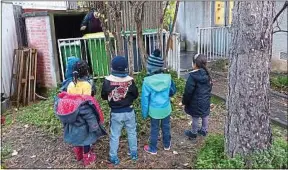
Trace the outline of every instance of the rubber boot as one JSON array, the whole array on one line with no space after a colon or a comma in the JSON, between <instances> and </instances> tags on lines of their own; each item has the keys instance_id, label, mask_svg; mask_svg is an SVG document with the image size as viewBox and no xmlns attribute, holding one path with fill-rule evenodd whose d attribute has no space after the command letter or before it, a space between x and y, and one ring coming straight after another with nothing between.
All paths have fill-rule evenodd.
<instances>
[{"instance_id":1,"label":"rubber boot","mask_svg":"<svg viewBox=\"0 0 288 170\"><path fill-rule=\"evenodd\" d=\"M83 160L84 166L87 166L91 164L96 161L96 154L92 153L91 150L87 153L85 154L83 154Z\"/></svg>"},{"instance_id":2,"label":"rubber boot","mask_svg":"<svg viewBox=\"0 0 288 170\"><path fill-rule=\"evenodd\" d=\"M73 150L75 154L77 162L78 161L79 161L83 159L83 147L79 147L81 146L77 147L74 147Z\"/></svg>"}]
</instances>

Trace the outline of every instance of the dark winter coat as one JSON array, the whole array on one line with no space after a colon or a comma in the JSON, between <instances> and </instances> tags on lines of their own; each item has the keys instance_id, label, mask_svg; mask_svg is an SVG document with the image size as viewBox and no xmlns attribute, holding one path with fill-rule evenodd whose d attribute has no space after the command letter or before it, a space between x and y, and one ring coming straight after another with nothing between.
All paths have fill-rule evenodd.
<instances>
[{"instance_id":1,"label":"dark winter coat","mask_svg":"<svg viewBox=\"0 0 288 170\"><path fill-rule=\"evenodd\" d=\"M101 21L97 18L95 18L94 13L94 11L90 11L84 18L81 24L81 27L84 26L88 27L86 29L86 33L92 33L103 32L101 25Z\"/></svg>"},{"instance_id":2,"label":"dark winter coat","mask_svg":"<svg viewBox=\"0 0 288 170\"><path fill-rule=\"evenodd\" d=\"M96 140L102 136L107 134L102 125L104 121L103 114L99 105L97 101L93 97L86 95L72 95L65 92L61 92L55 99L54 108L56 116L60 119L63 124L64 128L64 141L75 146L84 146L92 144L96 142Z\"/></svg>"},{"instance_id":3,"label":"dark winter coat","mask_svg":"<svg viewBox=\"0 0 288 170\"><path fill-rule=\"evenodd\" d=\"M210 114L210 102L212 86L207 73L204 69L198 69L200 70L196 70L189 73L189 77L186 83L185 89L182 100L183 105L185 105L185 112L193 117L204 117Z\"/></svg>"},{"instance_id":4,"label":"dark winter coat","mask_svg":"<svg viewBox=\"0 0 288 170\"><path fill-rule=\"evenodd\" d=\"M109 105L111 109L111 112L116 113L129 112L133 110L133 106L132 105L134 100L137 99L138 95L138 90L136 85L132 77L128 76L124 77L119 77L112 75L110 75L105 78L102 89L101 96L103 100L108 100Z\"/></svg>"}]
</instances>

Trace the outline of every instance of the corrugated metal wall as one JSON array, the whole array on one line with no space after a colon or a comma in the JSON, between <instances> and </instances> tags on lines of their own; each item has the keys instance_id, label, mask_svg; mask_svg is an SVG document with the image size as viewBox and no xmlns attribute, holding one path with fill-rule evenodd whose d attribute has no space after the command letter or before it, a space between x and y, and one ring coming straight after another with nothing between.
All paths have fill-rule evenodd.
<instances>
[{"instance_id":1,"label":"corrugated metal wall","mask_svg":"<svg viewBox=\"0 0 288 170\"><path fill-rule=\"evenodd\" d=\"M2 15L1 13L2 19L2 59L1 67L2 77L1 75L2 83L1 91L5 93L9 97L11 78L12 68L14 49L18 48L17 34L16 30L14 17L13 10L13 5L9 3L6 3L2 2ZM12 89L12 93L13 91L15 89Z\"/></svg>"}]
</instances>

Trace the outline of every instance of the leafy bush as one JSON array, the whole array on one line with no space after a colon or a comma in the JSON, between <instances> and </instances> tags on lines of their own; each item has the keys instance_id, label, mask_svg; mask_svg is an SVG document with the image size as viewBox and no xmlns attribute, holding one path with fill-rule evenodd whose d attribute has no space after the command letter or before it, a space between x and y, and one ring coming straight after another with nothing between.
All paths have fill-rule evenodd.
<instances>
[{"instance_id":1,"label":"leafy bush","mask_svg":"<svg viewBox=\"0 0 288 170\"><path fill-rule=\"evenodd\" d=\"M40 101L32 105L26 107L20 108L19 113L16 118L16 120L22 123L26 124L30 124L41 128L49 133L54 134L59 134L62 130L62 125L60 121L58 120L54 114L53 105L53 99L55 95L57 90L55 88L53 91L49 92L50 97L46 100L44 101Z\"/></svg>"},{"instance_id":2,"label":"leafy bush","mask_svg":"<svg viewBox=\"0 0 288 170\"><path fill-rule=\"evenodd\" d=\"M167 7L166 12L164 16L163 25L164 29L169 30L170 23L172 23L174 18L176 5L176 1L171 1L167 1L167 3L169 2L169 5Z\"/></svg>"},{"instance_id":3,"label":"leafy bush","mask_svg":"<svg viewBox=\"0 0 288 170\"><path fill-rule=\"evenodd\" d=\"M254 153L250 156L244 158L249 161L250 166L246 165L243 157L237 156L234 158L229 158L225 155L224 150L224 139L223 135L213 135L207 137L206 141L203 147L199 153L195 164L195 168L288 168L288 160L287 156L288 152L288 147L287 142L282 139L276 139L273 143L271 148L265 151L257 152Z\"/></svg>"},{"instance_id":4,"label":"leafy bush","mask_svg":"<svg viewBox=\"0 0 288 170\"><path fill-rule=\"evenodd\" d=\"M11 157L11 154L13 151L10 145L4 144L6 145L2 145L1 150L1 161L2 161Z\"/></svg>"},{"instance_id":5,"label":"leafy bush","mask_svg":"<svg viewBox=\"0 0 288 170\"><path fill-rule=\"evenodd\" d=\"M288 86L288 77L287 76L279 75L277 75L279 76L271 77L271 82L273 85L281 87L282 86Z\"/></svg>"},{"instance_id":6,"label":"leafy bush","mask_svg":"<svg viewBox=\"0 0 288 170\"><path fill-rule=\"evenodd\" d=\"M213 136L208 136L205 143L203 147L200 151L198 155L197 160L195 166L195 168L222 168L244 168L244 164L243 160L239 157L234 158L232 159L228 159L224 152L224 139L222 135L211 135Z\"/></svg>"}]
</instances>

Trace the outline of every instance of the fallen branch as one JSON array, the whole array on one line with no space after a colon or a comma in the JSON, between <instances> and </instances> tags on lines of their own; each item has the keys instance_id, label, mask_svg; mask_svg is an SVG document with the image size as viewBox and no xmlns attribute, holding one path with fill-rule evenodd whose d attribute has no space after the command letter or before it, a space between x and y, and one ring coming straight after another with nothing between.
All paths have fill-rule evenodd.
<instances>
[{"instance_id":1,"label":"fallen branch","mask_svg":"<svg viewBox=\"0 0 288 170\"><path fill-rule=\"evenodd\" d=\"M43 100L48 100L48 98L42 96L36 93L35 92L35 96L40 99Z\"/></svg>"}]
</instances>

